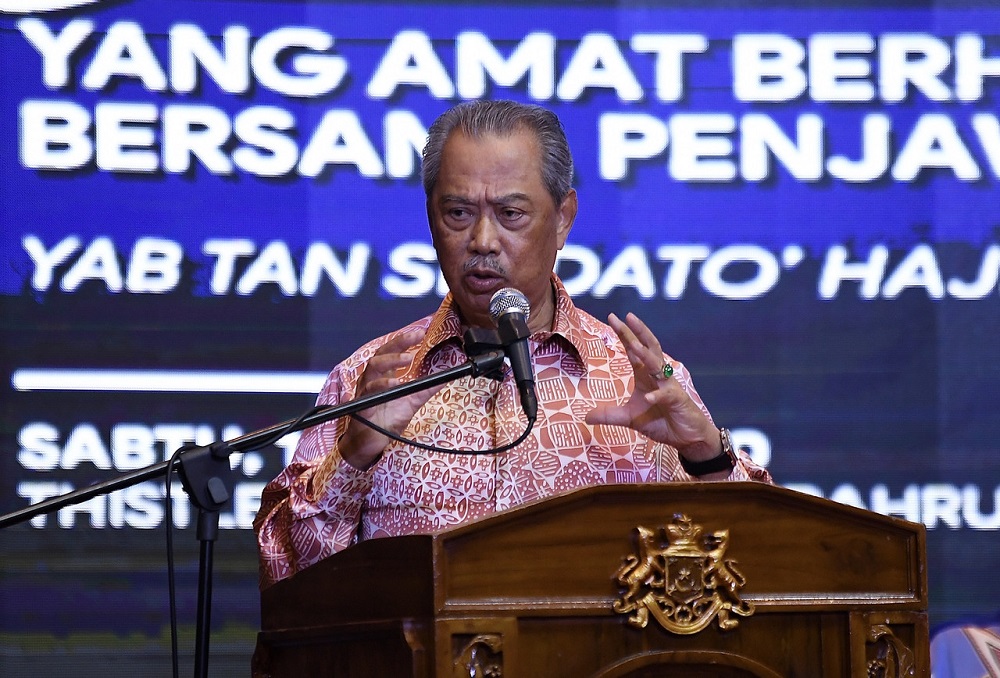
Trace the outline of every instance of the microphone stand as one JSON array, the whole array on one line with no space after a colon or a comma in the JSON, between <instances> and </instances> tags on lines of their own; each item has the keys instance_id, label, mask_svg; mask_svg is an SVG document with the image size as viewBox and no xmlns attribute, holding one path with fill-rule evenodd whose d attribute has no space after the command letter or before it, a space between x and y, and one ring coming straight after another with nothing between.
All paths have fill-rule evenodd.
<instances>
[{"instance_id":1,"label":"microphone stand","mask_svg":"<svg viewBox=\"0 0 1000 678\"><path fill-rule=\"evenodd\" d=\"M195 678L207 678L211 608L211 592L214 543L217 539L219 527L219 511L231 498L233 483L229 457L233 452L246 452L264 447L286 434L338 418L467 376L488 376L502 368L505 353L501 347L491 341L478 341L479 348L486 351L472 356L464 364L383 391L333 406L323 406L296 420L288 420L226 441L216 442L206 446L186 445L177 451L179 475L192 503L198 507L197 536L200 542L195 660ZM169 477L171 460L149 466L106 481L40 502L19 510L0 516L0 529L121 489L161 476Z\"/></svg>"}]
</instances>

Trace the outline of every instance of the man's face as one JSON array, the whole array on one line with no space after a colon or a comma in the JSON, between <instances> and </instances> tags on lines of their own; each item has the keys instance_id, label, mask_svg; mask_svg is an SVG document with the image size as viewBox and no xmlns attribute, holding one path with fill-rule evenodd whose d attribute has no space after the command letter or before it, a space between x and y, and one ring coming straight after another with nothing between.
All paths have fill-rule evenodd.
<instances>
[{"instance_id":1,"label":"man's face","mask_svg":"<svg viewBox=\"0 0 1000 678\"><path fill-rule=\"evenodd\" d=\"M576 214L577 204L575 191L571 191L561 205L555 205L542 180L540 150L534 134L525 129L504 137L487 135L476 140L459 131L453 132L444 146L437 183L428 201L428 215L433 241L442 271L466 322L473 326L493 327L488 307L491 296L502 287L514 287L526 296L531 306L529 326L532 332L551 328L554 310L550 278L557 251L563 247Z\"/></svg>"}]
</instances>

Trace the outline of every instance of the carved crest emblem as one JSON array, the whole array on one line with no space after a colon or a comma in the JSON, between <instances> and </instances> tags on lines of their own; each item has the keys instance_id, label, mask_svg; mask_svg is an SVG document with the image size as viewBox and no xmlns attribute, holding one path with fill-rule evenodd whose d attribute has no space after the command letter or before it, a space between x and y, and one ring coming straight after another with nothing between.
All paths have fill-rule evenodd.
<instances>
[{"instance_id":1,"label":"carved crest emblem","mask_svg":"<svg viewBox=\"0 0 1000 678\"><path fill-rule=\"evenodd\" d=\"M628 622L639 628L645 628L651 615L665 630L679 634L694 634L704 629L716 618L721 629L727 630L737 627L738 621L733 615L747 617L754 613L754 605L740 599L739 590L747 583L734 560L725 558L729 537L729 530L718 530L702 536L702 527L693 523L687 515L676 514L670 524L655 531L641 526L637 527L637 554L627 555L614 577L624 592L612 605L616 612L629 615Z\"/></svg>"}]
</instances>

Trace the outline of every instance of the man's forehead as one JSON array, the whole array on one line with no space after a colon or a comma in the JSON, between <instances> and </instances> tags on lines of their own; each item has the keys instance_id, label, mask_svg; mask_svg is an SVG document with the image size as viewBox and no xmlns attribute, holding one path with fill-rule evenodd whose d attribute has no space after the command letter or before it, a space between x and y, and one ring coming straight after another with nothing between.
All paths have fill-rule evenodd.
<instances>
[{"instance_id":1,"label":"man's forehead","mask_svg":"<svg viewBox=\"0 0 1000 678\"><path fill-rule=\"evenodd\" d=\"M447 169L449 165L470 166L476 167L487 161L523 167L530 165L538 167L541 162L540 146L534 133L529 130L517 130L510 134L502 134L486 133L475 136L456 130L448 138L441 155L441 171Z\"/></svg>"},{"instance_id":2,"label":"man's forehead","mask_svg":"<svg viewBox=\"0 0 1000 678\"><path fill-rule=\"evenodd\" d=\"M527 143L537 150L538 146L538 139L533 130L524 126L520 126L507 131L500 132L492 131L468 131L458 126L449 133L443 150L446 157L449 147L454 147L453 141L460 143L469 143L480 146L501 145L514 143L519 144Z\"/></svg>"}]
</instances>

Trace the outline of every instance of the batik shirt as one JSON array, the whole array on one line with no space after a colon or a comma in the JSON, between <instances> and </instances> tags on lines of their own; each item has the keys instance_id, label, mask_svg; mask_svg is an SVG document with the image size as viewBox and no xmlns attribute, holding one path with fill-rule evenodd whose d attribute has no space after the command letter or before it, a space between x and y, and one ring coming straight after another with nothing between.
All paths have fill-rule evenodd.
<instances>
[{"instance_id":1,"label":"batik shirt","mask_svg":"<svg viewBox=\"0 0 1000 678\"><path fill-rule=\"evenodd\" d=\"M625 404L633 390L633 371L623 346L612 328L574 306L559 279L553 277L556 305L552 331L535 332L529 340L539 405L538 419L528 437L515 448L500 454L470 455L429 451L393 441L371 468L359 471L341 458L337 443L346 426L345 418L310 427L302 434L291 463L265 488L255 525L261 562L261 587L265 587L363 539L440 531L532 501L596 484L684 481L694 480L681 469L677 451L626 427L585 424L585 415L598 404ZM449 383L417 412L403 433L404 438L448 449L487 450L514 442L527 427L512 374L507 367L502 380L466 377ZM462 342L464 328L450 294L434 314L369 343L332 370L318 398L318 403L333 405L351 400L369 358L393 335L419 327L427 330L404 380L435 373L467 361ZM754 465L744 454L728 479L771 481L767 471ZM676 367L674 377L708 416L684 366L671 359Z\"/></svg>"}]
</instances>

